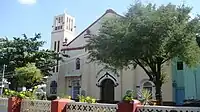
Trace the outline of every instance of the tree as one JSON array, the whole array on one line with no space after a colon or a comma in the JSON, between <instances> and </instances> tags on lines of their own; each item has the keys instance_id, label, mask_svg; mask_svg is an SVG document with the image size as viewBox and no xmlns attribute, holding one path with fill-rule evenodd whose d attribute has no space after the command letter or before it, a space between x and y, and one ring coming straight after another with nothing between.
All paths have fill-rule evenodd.
<instances>
[{"instance_id":1,"label":"tree","mask_svg":"<svg viewBox=\"0 0 200 112\"><path fill-rule=\"evenodd\" d=\"M162 66L174 58L178 58L185 62L189 66L196 66L199 62L200 54L200 50L196 41L196 38L199 38L200 20L199 16L192 18L190 16L191 8L184 5L178 6L171 4L166 5L162 5L156 8L156 5L150 4L144 5L141 3L136 3L130 7L128 11L124 17L115 18L111 18L103 23L99 33L89 40L87 46L89 54L89 59L94 62L103 63L108 66L120 69L133 65L135 67L138 65L145 71L151 81L155 84L156 90L155 96L158 103L162 103L162 99L161 88L163 83L162 70Z\"/></svg>"},{"instance_id":2,"label":"tree","mask_svg":"<svg viewBox=\"0 0 200 112\"><path fill-rule=\"evenodd\" d=\"M16 89L17 85L13 76L15 68L23 67L27 65L25 64L31 63L35 63L36 67L39 68L44 76L50 76L52 70L57 64L56 60L57 61L61 60L62 58L61 59L62 54L61 53L57 53L53 51L49 50L40 50L39 48L43 46L45 42L43 41L38 40L41 39L41 35L39 34L34 34L36 35L32 38L28 38L24 33L23 38L17 37L13 37L13 40L9 40L8 38L4 38L0 39L0 71L4 63L5 64L7 65L5 77L7 78L9 82L11 82L10 88L12 89Z\"/></svg>"},{"instance_id":3,"label":"tree","mask_svg":"<svg viewBox=\"0 0 200 112\"><path fill-rule=\"evenodd\" d=\"M41 73L40 69L37 68L34 63L29 63L24 67L20 67L15 69L15 72L14 77L16 80L17 84L21 87L27 87L25 88L29 89L41 83L42 81L43 75Z\"/></svg>"}]
</instances>

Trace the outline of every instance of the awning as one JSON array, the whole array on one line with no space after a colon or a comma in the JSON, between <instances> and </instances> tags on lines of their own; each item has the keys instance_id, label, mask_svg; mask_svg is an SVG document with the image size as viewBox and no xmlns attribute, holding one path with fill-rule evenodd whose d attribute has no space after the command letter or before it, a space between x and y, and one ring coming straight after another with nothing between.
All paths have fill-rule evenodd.
<instances>
[{"instance_id":1,"label":"awning","mask_svg":"<svg viewBox=\"0 0 200 112\"><path fill-rule=\"evenodd\" d=\"M65 74L65 77L80 77L82 75L80 74Z\"/></svg>"}]
</instances>

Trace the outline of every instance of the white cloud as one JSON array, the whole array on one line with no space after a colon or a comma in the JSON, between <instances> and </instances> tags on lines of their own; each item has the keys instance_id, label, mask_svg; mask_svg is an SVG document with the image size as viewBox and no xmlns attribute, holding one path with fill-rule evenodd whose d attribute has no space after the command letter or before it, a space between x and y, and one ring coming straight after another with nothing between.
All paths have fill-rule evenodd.
<instances>
[{"instance_id":1,"label":"white cloud","mask_svg":"<svg viewBox=\"0 0 200 112\"><path fill-rule=\"evenodd\" d=\"M36 0L19 0L17 1L21 4L31 5L36 3Z\"/></svg>"}]
</instances>

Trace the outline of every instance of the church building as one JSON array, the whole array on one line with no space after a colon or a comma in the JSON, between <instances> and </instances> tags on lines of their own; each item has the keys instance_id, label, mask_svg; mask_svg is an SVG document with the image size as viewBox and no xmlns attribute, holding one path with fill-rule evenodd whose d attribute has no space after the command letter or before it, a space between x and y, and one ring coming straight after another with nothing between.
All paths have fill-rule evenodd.
<instances>
[{"instance_id":1,"label":"church building","mask_svg":"<svg viewBox=\"0 0 200 112\"><path fill-rule=\"evenodd\" d=\"M64 61L57 62L57 66L55 68L53 72L53 76L49 80L47 86L47 95L58 95L63 94L70 95L75 98L80 94L87 96L91 96L102 101L108 102L111 101L121 101L127 90L133 90L136 92L138 92L144 88L150 90L153 96L151 97L155 98L155 88L154 84L150 81L147 75L142 68L138 66L134 69L118 70L115 72L108 69L104 69L104 66L96 63L91 62L89 63L87 50L85 48L86 43L87 45L87 40L91 38L98 33L100 27L102 22L107 19L111 17L122 17L111 9L107 9L105 13L90 25L84 30L75 37L75 18L65 13L61 15L55 16L51 34L51 49L57 52L61 52L65 53L70 56L68 58L64 57ZM171 75L172 77L172 68L171 64L167 64L164 68L169 77L167 82L163 85L162 89L163 97L163 101L168 102L173 102L173 89Z\"/></svg>"}]
</instances>

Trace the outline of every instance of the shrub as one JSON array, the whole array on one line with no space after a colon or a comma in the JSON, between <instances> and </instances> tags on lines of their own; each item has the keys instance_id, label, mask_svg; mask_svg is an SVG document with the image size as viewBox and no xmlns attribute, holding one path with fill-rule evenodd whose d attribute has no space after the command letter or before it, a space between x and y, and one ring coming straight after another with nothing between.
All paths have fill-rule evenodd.
<instances>
[{"instance_id":1,"label":"shrub","mask_svg":"<svg viewBox=\"0 0 200 112\"><path fill-rule=\"evenodd\" d=\"M83 102L92 103L96 103L96 99L92 97L88 96L84 97L86 96L80 95L77 97L79 98L79 102Z\"/></svg>"},{"instance_id":2,"label":"shrub","mask_svg":"<svg viewBox=\"0 0 200 112\"><path fill-rule=\"evenodd\" d=\"M141 101L143 105L148 105L152 103L151 101L152 97L152 95L150 91L146 89L143 89L141 92L139 99L140 103Z\"/></svg>"},{"instance_id":3,"label":"shrub","mask_svg":"<svg viewBox=\"0 0 200 112\"><path fill-rule=\"evenodd\" d=\"M63 93L59 95L60 98L69 99L71 99L71 96L67 95Z\"/></svg>"},{"instance_id":4,"label":"shrub","mask_svg":"<svg viewBox=\"0 0 200 112\"><path fill-rule=\"evenodd\" d=\"M35 91L37 88L37 87L36 85L33 89L33 90L22 91L20 92L7 89L4 90L3 95L9 98L10 97L17 97L23 99L37 99L36 94L35 96Z\"/></svg>"},{"instance_id":5,"label":"shrub","mask_svg":"<svg viewBox=\"0 0 200 112\"><path fill-rule=\"evenodd\" d=\"M130 102L132 102L134 100L135 96L135 94L133 90L127 90L127 91L124 97L123 96L123 101Z\"/></svg>"}]
</instances>

